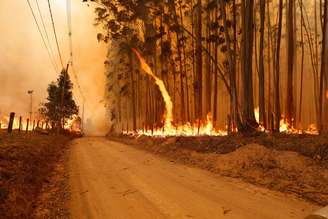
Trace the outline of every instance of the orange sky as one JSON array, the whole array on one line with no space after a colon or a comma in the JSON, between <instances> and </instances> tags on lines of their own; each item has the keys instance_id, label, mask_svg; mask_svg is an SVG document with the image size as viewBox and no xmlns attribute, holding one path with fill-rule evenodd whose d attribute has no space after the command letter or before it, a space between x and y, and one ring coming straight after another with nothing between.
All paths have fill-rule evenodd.
<instances>
[{"instance_id":1,"label":"orange sky","mask_svg":"<svg viewBox=\"0 0 328 219\"><path fill-rule=\"evenodd\" d=\"M10 111L14 111L23 116L27 116L29 107L27 92L28 88L35 90L34 107L35 111L37 106L46 96L46 89L48 84L58 76L58 72L54 71L45 48L44 47L26 0L1 0L0 3L0 75L1 82L0 91L0 114L6 114ZM99 114L104 114L103 106L99 102L103 99L105 78L104 73L104 62L107 51L107 46L98 42L96 38L97 30L94 24L94 12L93 8L88 6L80 0L72 0L72 22L74 63L76 68L81 85L86 97L86 118L95 119L95 115L91 115L99 110ZM51 0L58 36L61 51L65 63L69 60L66 8L66 0ZM56 49L46 0L38 0L45 20L46 26L52 45L52 49L55 53ZM81 104L81 99L78 92L75 92L75 96L79 104ZM37 11L35 0L30 0L33 8ZM59 67L59 60L57 57L57 63Z\"/></svg>"}]
</instances>

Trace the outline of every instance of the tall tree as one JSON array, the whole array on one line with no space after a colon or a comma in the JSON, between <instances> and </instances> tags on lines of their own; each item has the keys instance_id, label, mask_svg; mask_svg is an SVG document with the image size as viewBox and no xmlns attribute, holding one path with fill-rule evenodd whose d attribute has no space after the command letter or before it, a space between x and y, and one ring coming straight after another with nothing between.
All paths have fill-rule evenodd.
<instances>
[{"instance_id":1,"label":"tall tree","mask_svg":"<svg viewBox=\"0 0 328 219\"><path fill-rule=\"evenodd\" d=\"M280 128L280 121L281 117L280 106L280 56L281 36L282 29L283 9L283 0L279 0L279 13L278 17L279 21L278 22L277 38L275 53L275 60L276 64L275 69L275 78L274 82L275 94L275 124L274 131L279 132Z\"/></svg>"},{"instance_id":2,"label":"tall tree","mask_svg":"<svg viewBox=\"0 0 328 219\"><path fill-rule=\"evenodd\" d=\"M264 36L265 16L265 8L266 0L260 0L260 18L261 22L260 27L260 40L259 59L259 123L265 127L266 129L267 127L266 122L265 103L265 88L264 59Z\"/></svg>"},{"instance_id":3,"label":"tall tree","mask_svg":"<svg viewBox=\"0 0 328 219\"><path fill-rule=\"evenodd\" d=\"M47 90L48 94L47 101L40 107L39 112L51 123L56 124L57 128L63 129L66 123L67 119L71 119L73 115L78 115L78 107L75 102L73 98L73 92L72 94L73 85L67 72L68 71L63 69L56 82L53 82L49 85Z\"/></svg>"},{"instance_id":4,"label":"tall tree","mask_svg":"<svg viewBox=\"0 0 328 219\"><path fill-rule=\"evenodd\" d=\"M238 125L240 120L238 112L237 100L236 79L236 67L235 62L236 64L234 52L231 47L231 38L229 33L227 16L226 15L226 4L224 0L219 1L220 5L220 9L223 22L225 37L225 39L227 51L226 56L227 54L228 66L228 70L230 77L230 93L231 91L230 98L230 111L232 123L232 129Z\"/></svg>"},{"instance_id":5,"label":"tall tree","mask_svg":"<svg viewBox=\"0 0 328 219\"><path fill-rule=\"evenodd\" d=\"M257 127L257 123L255 119L254 111L253 90L253 76L252 78L253 70L252 66L253 56L253 20L254 0L242 0L241 11L242 20L242 24L241 59L242 57L241 63L243 92L242 113L242 119L243 127L244 131L248 131L253 130Z\"/></svg>"},{"instance_id":6,"label":"tall tree","mask_svg":"<svg viewBox=\"0 0 328 219\"><path fill-rule=\"evenodd\" d=\"M301 124L302 122L302 112L303 94L303 87L304 69L304 56L305 54L304 41L303 18L303 0L299 0L300 2L301 23L301 43L300 41L301 47L301 70L300 75L301 73L300 85L300 89L299 106L299 112L298 123Z\"/></svg>"},{"instance_id":7,"label":"tall tree","mask_svg":"<svg viewBox=\"0 0 328 219\"><path fill-rule=\"evenodd\" d=\"M324 5L324 12L323 25L322 46L321 64L320 81L319 105L319 124L318 128L320 133L327 132L328 130L328 125L324 123L327 121L328 117L327 112L328 114L328 97L326 96L328 91L328 37L328 0L325 0Z\"/></svg>"},{"instance_id":8,"label":"tall tree","mask_svg":"<svg viewBox=\"0 0 328 219\"><path fill-rule=\"evenodd\" d=\"M202 86L203 82L202 77L203 79L203 74L202 67L203 69L202 52L203 48L202 47L202 0L197 0L197 23L196 44L196 65L197 71L196 69L197 75L197 82L195 85L197 90L195 91L197 94L197 100L195 104L197 104L197 113L198 119L202 119L203 115L202 114L202 105L203 100L202 95L203 97Z\"/></svg>"},{"instance_id":9,"label":"tall tree","mask_svg":"<svg viewBox=\"0 0 328 219\"><path fill-rule=\"evenodd\" d=\"M294 10L295 0L288 0L287 9L287 19L286 17L287 25L287 58L287 83L286 114L286 121L289 126L292 126L292 124L294 117L295 112L294 105L294 100L293 96L294 90L293 81L294 69L295 53L294 55L295 47L295 37L294 16Z\"/></svg>"}]
</instances>

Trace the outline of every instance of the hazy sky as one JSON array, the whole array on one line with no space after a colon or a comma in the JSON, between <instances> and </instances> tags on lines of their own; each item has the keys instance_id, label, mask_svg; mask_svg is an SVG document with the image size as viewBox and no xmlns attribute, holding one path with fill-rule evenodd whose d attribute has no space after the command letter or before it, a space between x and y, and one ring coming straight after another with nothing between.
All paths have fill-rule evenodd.
<instances>
[{"instance_id":1,"label":"hazy sky","mask_svg":"<svg viewBox=\"0 0 328 219\"><path fill-rule=\"evenodd\" d=\"M29 109L29 102L27 90L34 89L34 105L36 110L38 104L46 97L46 89L48 84L57 78L58 72L54 71L45 48L42 43L42 40L35 24L26 0L0 0L0 79L1 83L0 88L0 113L6 114L10 111L14 111L23 116L27 116ZM87 117L95 117L90 115L98 111L102 111L97 114L103 114L102 105L98 103L103 99L105 78L104 77L104 62L107 50L107 46L97 42L96 36L97 32L97 28L93 25L94 21L94 12L93 8L88 6L80 0L72 0L72 22L74 63L76 68L81 85L87 99L86 106L86 111ZM66 0L51 0L58 36L60 47L64 62L67 63L69 59L66 8ZM41 7L42 14L45 20L46 26L52 45L52 49L57 57L55 43L48 9L47 0L38 0ZM30 0L37 16L36 0ZM79 93L75 91L75 96L78 102L81 103ZM59 59L57 58L57 65L60 65ZM41 26L41 21L38 15L38 19Z\"/></svg>"}]
</instances>

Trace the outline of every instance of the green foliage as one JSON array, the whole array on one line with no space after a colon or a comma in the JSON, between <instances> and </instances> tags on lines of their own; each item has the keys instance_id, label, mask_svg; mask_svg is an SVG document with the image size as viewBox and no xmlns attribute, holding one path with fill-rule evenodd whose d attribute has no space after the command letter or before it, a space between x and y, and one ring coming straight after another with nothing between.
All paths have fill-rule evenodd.
<instances>
[{"instance_id":1,"label":"green foliage","mask_svg":"<svg viewBox=\"0 0 328 219\"><path fill-rule=\"evenodd\" d=\"M75 102L73 98L72 89L73 89L73 85L68 74L67 74L66 70L63 70L60 75L56 82L50 83L47 90L48 94L47 101L43 103L39 111L49 122L57 124L61 124L62 128L66 120L72 118L72 116L78 114L78 107Z\"/></svg>"}]
</instances>

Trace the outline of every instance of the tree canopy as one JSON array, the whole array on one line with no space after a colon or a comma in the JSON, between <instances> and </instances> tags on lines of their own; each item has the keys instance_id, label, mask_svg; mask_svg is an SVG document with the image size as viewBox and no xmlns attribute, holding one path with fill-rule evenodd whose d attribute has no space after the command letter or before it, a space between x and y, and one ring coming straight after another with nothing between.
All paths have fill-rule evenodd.
<instances>
[{"instance_id":1,"label":"tree canopy","mask_svg":"<svg viewBox=\"0 0 328 219\"><path fill-rule=\"evenodd\" d=\"M78 114L79 110L73 98L73 92L72 94L73 85L70 79L69 75L66 70L62 70L56 82L51 82L48 87L47 91L48 93L47 101L43 104L39 110L42 115L46 118L46 120L54 124L58 127L63 128L67 120L68 119L72 119L72 116Z\"/></svg>"}]
</instances>

